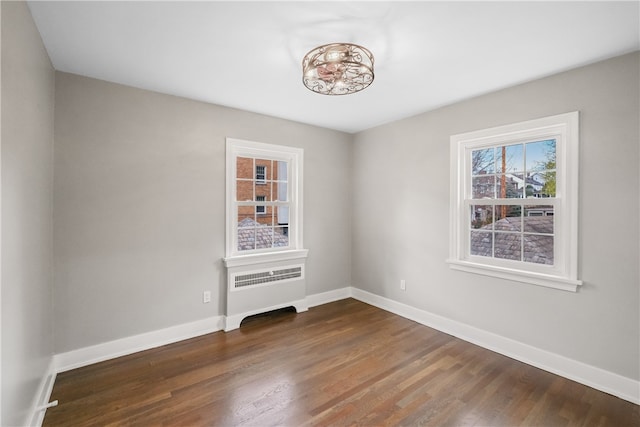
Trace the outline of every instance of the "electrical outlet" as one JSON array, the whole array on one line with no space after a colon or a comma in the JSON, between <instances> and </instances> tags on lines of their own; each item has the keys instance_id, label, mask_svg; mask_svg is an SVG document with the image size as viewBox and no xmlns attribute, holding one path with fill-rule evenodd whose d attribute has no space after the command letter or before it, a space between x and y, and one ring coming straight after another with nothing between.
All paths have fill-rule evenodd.
<instances>
[{"instance_id":1,"label":"electrical outlet","mask_svg":"<svg viewBox=\"0 0 640 427\"><path fill-rule=\"evenodd\" d=\"M203 294L203 303L210 303L211 301L211 292L209 291L204 291Z\"/></svg>"},{"instance_id":2,"label":"electrical outlet","mask_svg":"<svg viewBox=\"0 0 640 427\"><path fill-rule=\"evenodd\" d=\"M406 291L406 282L403 278L400 282L400 289L404 291Z\"/></svg>"}]
</instances>

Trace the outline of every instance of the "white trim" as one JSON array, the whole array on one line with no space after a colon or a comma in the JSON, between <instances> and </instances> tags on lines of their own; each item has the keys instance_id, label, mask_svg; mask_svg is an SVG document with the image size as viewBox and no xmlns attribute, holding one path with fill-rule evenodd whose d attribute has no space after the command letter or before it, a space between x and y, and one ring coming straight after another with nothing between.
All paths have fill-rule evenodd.
<instances>
[{"instance_id":1,"label":"white trim","mask_svg":"<svg viewBox=\"0 0 640 427\"><path fill-rule=\"evenodd\" d=\"M55 367L55 358L51 357L45 374L40 381L34 401L31 407L31 419L30 426L41 426L43 422L48 404L52 393L57 373Z\"/></svg>"},{"instance_id":2,"label":"white trim","mask_svg":"<svg viewBox=\"0 0 640 427\"><path fill-rule=\"evenodd\" d=\"M309 295L306 298L309 307L313 307L337 301L345 299L351 297L351 287L346 287L317 294Z\"/></svg>"},{"instance_id":3,"label":"white trim","mask_svg":"<svg viewBox=\"0 0 640 427\"><path fill-rule=\"evenodd\" d=\"M297 250L281 251L275 252L252 254L242 255L223 258L224 265L228 268L239 267L257 264L304 259L308 256L308 249L299 249Z\"/></svg>"},{"instance_id":4,"label":"white trim","mask_svg":"<svg viewBox=\"0 0 640 427\"><path fill-rule=\"evenodd\" d=\"M304 152L302 148L256 142L226 137L226 218L225 253L227 258L259 253L270 253L303 249L303 166ZM287 200L285 204L289 213L289 246L283 249L273 248L248 251L237 251L237 217L236 208L239 204L236 200L236 183L237 179L236 162L237 157L251 157L271 160L286 161L288 166L287 181ZM274 202L266 202L266 205L274 205ZM252 200L251 205L256 203ZM253 173L255 179L255 169Z\"/></svg>"},{"instance_id":5,"label":"white trim","mask_svg":"<svg viewBox=\"0 0 640 427\"><path fill-rule=\"evenodd\" d=\"M197 321L170 327L103 343L59 354L54 355L56 371L62 372L145 350L218 331L222 329L222 316L216 316Z\"/></svg>"},{"instance_id":6,"label":"white trim","mask_svg":"<svg viewBox=\"0 0 640 427\"><path fill-rule=\"evenodd\" d=\"M582 286L582 281L562 278L551 275L547 275L535 272L530 272L518 270L514 270L502 267L465 261L455 260L450 260L446 260L451 269L505 279L520 282L573 292L577 292L578 286Z\"/></svg>"},{"instance_id":7,"label":"white trim","mask_svg":"<svg viewBox=\"0 0 640 427\"><path fill-rule=\"evenodd\" d=\"M438 315L356 288L351 288L351 294L353 298L451 335L471 343L552 373L572 380L636 404L640 404L640 382L600 368L541 349Z\"/></svg>"},{"instance_id":8,"label":"white trim","mask_svg":"<svg viewBox=\"0 0 640 427\"><path fill-rule=\"evenodd\" d=\"M450 251L448 261L450 268L458 270L575 292L582 283L578 278L578 225L579 112L575 111L528 121L455 135L450 137ZM472 149L547 139L556 139L556 170L558 185L555 199L505 199L477 200L478 204L551 204L555 205L554 226L554 266L549 266L517 261L502 260L497 258L472 256L469 252L469 211L467 207L472 201L469 174Z\"/></svg>"}]
</instances>

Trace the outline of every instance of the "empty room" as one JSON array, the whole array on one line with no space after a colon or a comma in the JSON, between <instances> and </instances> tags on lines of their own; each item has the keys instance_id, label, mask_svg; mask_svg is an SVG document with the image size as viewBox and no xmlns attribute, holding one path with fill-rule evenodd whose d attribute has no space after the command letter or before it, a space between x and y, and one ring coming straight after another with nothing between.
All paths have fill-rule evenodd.
<instances>
[{"instance_id":1,"label":"empty room","mask_svg":"<svg viewBox=\"0 0 640 427\"><path fill-rule=\"evenodd\" d=\"M355 426L640 426L640 1L497 2L377 1L1 1L0 173L1 304L0 425L5 426Z\"/></svg>"}]
</instances>

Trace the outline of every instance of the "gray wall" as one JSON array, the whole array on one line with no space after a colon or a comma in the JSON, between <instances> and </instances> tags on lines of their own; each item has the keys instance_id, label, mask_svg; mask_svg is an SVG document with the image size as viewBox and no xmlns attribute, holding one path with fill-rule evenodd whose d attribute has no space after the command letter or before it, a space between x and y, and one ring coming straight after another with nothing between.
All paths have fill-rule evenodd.
<instances>
[{"instance_id":1,"label":"gray wall","mask_svg":"<svg viewBox=\"0 0 640 427\"><path fill-rule=\"evenodd\" d=\"M150 92L65 73L56 73L54 241L55 267L55 348L57 353L223 314L224 272L221 259L225 254L225 136L304 148L304 244L310 250L307 262L308 293L314 294L350 285L351 257L350 197L351 135L228 108ZM213 303L202 304L202 290L212 290Z\"/></svg>"},{"instance_id":2,"label":"gray wall","mask_svg":"<svg viewBox=\"0 0 640 427\"><path fill-rule=\"evenodd\" d=\"M637 52L493 93L356 134L353 155L353 285L367 291L637 380L640 376L639 269L639 105L639 56ZM577 294L450 270L447 264L449 237L449 135L576 110L581 111L580 170L579 276L585 283ZM407 280L407 291L399 290L400 279ZM371 180L371 171L379 171L374 186ZM375 200L384 202L371 209Z\"/></svg>"},{"instance_id":3,"label":"gray wall","mask_svg":"<svg viewBox=\"0 0 640 427\"><path fill-rule=\"evenodd\" d=\"M54 72L26 4L22 2L3 2L0 6L2 10L2 117L1 121L2 157L1 171L2 175L2 287L1 292L2 314L2 412L1 426L28 424L30 405L34 400L37 388L46 371L53 354L51 282L52 268L52 211L54 88Z\"/></svg>"},{"instance_id":4,"label":"gray wall","mask_svg":"<svg viewBox=\"0 0 640 427\"><path fill-rule=\"evenodd\" d=\"M58 353L218 315L223 313L224 273L220 260L224 255L224 145L226 136L305 148L305 246L311 251L307 263L308 293L313 294L353 285L362 289L635 379L639 380L639 219L639 54L632 54L521 85L363 132L354 136L260 115L136 89L69 74L54 73L24 2L2 2L2 416L1 425L24 424L38 385L54 350ZM580 276L586 284L576 294L448 270L449 135L575 110L581 110ZM202 290L214 291L212 304L201 304ZM407 280L407 291L399 291L399 279ZM52 306L51 268L55 311Z\"/></svg>"}]
</instances>

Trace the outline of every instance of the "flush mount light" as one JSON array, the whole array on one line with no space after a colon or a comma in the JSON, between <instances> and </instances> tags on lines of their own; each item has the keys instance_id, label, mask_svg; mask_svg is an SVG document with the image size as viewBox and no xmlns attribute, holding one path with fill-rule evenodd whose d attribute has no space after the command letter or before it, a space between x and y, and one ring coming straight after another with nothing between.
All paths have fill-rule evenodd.
<instances>
[{"instance_id":1,"label":"flush mount light","mask_svg":"<svg viewBox=\"0 0 640 427\"><path fill-rule=\"evenodd\" d=\"M310 90L317 93L327 95L342 95L355 93L364 89L370 85L374 78L373 66L374 62L373 56L369 50L361 46L347 43L333 43L320 46L307 53L303 60L303 83Z\"/></svg>"}]
</instances>

